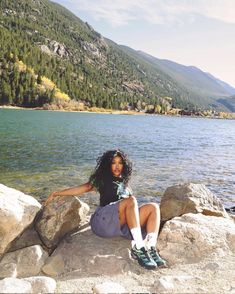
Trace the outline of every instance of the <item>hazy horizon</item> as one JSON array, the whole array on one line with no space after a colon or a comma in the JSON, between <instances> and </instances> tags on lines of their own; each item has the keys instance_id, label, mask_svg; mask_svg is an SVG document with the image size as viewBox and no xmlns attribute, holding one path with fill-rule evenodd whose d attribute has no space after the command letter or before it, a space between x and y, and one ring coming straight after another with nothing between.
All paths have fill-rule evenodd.
<instances>
[{"instance_id":1,"label":"hazy horizon","mask_svg":"<svg viewBox=\"0 0 235 294\"><path fill-rule=\"evenodd\" d=\"M235 77L234 73L235 63L235 42L232 42L235 34L235 1L231 0L170 0L166 1L160 0L145 0L133 1L117 0L113 2L106 0L53 0L67 8L84 21L88 22L93 28L104 36L121 45L125 45L137 50L143 51L157 58L166 59L188 66L195 66L221 80L229 84L235 88Z\"/></svg>"}]
</instances>

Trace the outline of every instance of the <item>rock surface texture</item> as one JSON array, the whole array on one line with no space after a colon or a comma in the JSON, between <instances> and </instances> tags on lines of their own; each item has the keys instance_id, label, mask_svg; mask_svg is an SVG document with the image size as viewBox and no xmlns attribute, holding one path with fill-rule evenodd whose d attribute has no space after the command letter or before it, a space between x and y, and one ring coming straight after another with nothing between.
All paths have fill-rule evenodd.
<instances>
[{"instance_id":1,"label":"rock surface texture","mask_svg":"<svg viewBox=\"0 0 235 294\"><path fill-rule=\"evenodd\" d=\"M36 215L41 207L40 203L32 197L14 189L5 186L0 183L0 257L8 248L10 243L28 227L33 221Z\"/></svg>"},{"instance_id":2,"label":"rock surface texture","mask_svg":"<svg viewBox=\"0 0 235 294\"><path fill-rule=\"evenodd\" d=\"M126 273L131 270L139 272L141 269L136 263L131 260L129 252L130 245L130 241L121 238L101 238L93 234L89 227L83 231L78 232L66 237L48 259L42 269L44 273L50 276L58 276L75 270L78 274L88 273L91 275L113 275Z\"/></svg>"},{"instance_id":3,"label":"rock surface texture","mask_svg":"<svg viewBox=\"0 0 235 294\"><path fill-rule=\"evenodd\" d=\"M230 294L235 293L235 225L234 221L224 210L219 201L203 185L187 184L173 187L174 193L163 197L161 206L166 218L159 236L157 247L161 256L167 260L169 267L152 270L146 270L138 265L137 261L132 259L130 255L131 242L122 238L101 238L93 234L88 223L87 215L89 208L75 197L65 197L57 198L38 215L34 221L42 239L52 253L49 257L39 244L41 242L34 230L34 226L27 225L25 231L22 227L21 236L9 245L6 241L0 261L0 293L134 293L169 293L174 294L203 293ZM17 203L13 210L13 199L5 193L0 207L2 215L7 219L8 215L12 216L14 209L16 217L21 211L21 215L13 227L17 228L16 223L25 217L22 206ZM1 217L0 221L4 234L0 236L0 240L11 239L11 231L8 224ZM170 214L167 210L167 200L169 205ZM30 216L28 223L32 223L32 217ZM7 192L12 193L10 188Z\"/></svg>"},{"instance_id":4,"label":"rock surface texture","mask_svg":"<svg viewBox=\"0 0 235 294\"><path fill-rule=\"evenodd\" d=\"M55 293L56 287L56 282L54 279L47 277L35 276L37 277L31 277L23 279L15 278L6 278L2 280L0 280L0 293Z\"/></svg>"},{"instance_id":5,"label":"rock surface texture","mask_svg":"<svg viewBox=\"0 0 235 294\"><path fill-rule=\"evenodd\" d=\"M214 255L220 256L222 261L224 255L235 254L235 226L232 219L212 216L207 216L200 214L194 214L190 213L180 217L176 217L171 220L166 222L159 237L158 244L158 248L162 256L167 259L168 263L171 265L179 263L196 263L211 255L212 260Z\"/></svg>"},{"instance_id":6,"label":"rock surface texture","mask_svg":"<svg viewBox=\"0 0 235 294\"><path fill-rule=\"evenodd\" d=\"M30 283L32 288L32 293L54 293L56 289L56 281L53 279L49 277L41 276L33 276L35 277L31 277L23 279L25 281Z\"/></svg>"},{"instance_id":7,"label":"rock surface texture","mask_svg":"<svg viewBox=\"0 0 235 294\"><path fill-rule=\"evenodd\" d=\"M43 245L43 244L37 232L34 228L33 226L30 226L19 236L12 242L8 250L8 252L10 252L18 250L23 248L28 247L35 245Z\"/></svg>"},{"instance_id":8,"label":"rock surface texture","mask_svg":"<svg viewBox=\"0 0 235 294\"><path fill-rule=\"evenodd\" d=\"M0 280L0 293L32 293L32 288L30 283L26 281L20 279L14 278L6 278L2 280Z\"/></svg>"},{"instance_id":9,"label":"rock surface texture","mask_svg":"<svg viewBox=\"0 0 235 294\"><path fill-rule=\"evenodd\" d=\"M57 197L54 201L50 203L44 208L35 225L35 227L40 236L41 239L45 245L49 248L53 248L57 245L64 235L72 231L82 225L87 221L87 215L89 211L89 206L85 203L81 201L76 197L69 197Z\"/></svg>"},{"instance_id":10,"label":"rock surface texture","mask_svg":"<svg viewBox=\"0 0 235 294\"><path fill-rule=\"evenodd\" d=\"M28 247L12 252L5 254L0 262L0 278L11 277L29 277L34 275L38 275L48 256L48 253L44 251L40 245L36 245L34 246Z\"/></svg>"},{"instance_id":11,"label":"rock surface texture","mask_svg":"<svg viewBox=\"0 0 235 294\"><path fill-rule=\"evenodd\" d=\"M176 216L180 216L184 214L191 213L201 213L205 215L216 216L229 217L223 206L221 202L205 185L189 183L189 184L176 185L171 187L167 188L161 200L160 208L161 212L161 219L164 221L168 220Z\"/></svg>"},{"instance_id":12,"label":"rock surface texture","mask_svg":"<svg viewBox=\"0 0 235 294\"><path fill-rule=\"evenodd\" d=\"M98 294L118 293L128 293L128 292L124 287L119 284L111 282L107 282L100 284L96 285L93 289L93 293Z\"/></svg>"}]
</instances>

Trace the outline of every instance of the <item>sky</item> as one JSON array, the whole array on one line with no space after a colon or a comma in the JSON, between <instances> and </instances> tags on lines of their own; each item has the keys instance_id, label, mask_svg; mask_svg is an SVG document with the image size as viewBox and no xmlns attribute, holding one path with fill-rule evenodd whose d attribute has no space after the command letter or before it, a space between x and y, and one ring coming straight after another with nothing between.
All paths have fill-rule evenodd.
<instances>
[{"instance_id":1,"label":"sky","mask_svg":"<svg viewBox=\"0 0 235 294\"><path fill-rule=\"evenodd\" d=\"M136 50L140 50L161 59L167 59L185 65L192 65L197 67L204 71L209 73L235 87L235 0L53 0L70 10L81 19L89 23L97 32L119 44L128 46Z\"/></svg>"}]
</instances>

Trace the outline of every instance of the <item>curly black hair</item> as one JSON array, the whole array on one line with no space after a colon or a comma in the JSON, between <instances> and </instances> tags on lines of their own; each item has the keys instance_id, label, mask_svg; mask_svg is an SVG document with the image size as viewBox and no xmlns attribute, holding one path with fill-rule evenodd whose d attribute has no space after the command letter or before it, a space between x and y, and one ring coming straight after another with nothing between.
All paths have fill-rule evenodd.
<instances>
[{"instance_id":1,"label":"curly black hair","mask_svg":"<svg viewBox=\"0 0 235 294\"><path fill-rule=\"evenodd\" d=\"M105 184L104 183L112 177L111 167L112 161L115 156L120 156L122 159L123 163L123 167L122 176L125 186L127 185L130 179L132 172L132 164L128 157L122 150L118 149L114 150L110 150L105 152L102 156L97 158L97 164L94 170L89 179L89 182L93 184L97 189L98 189Z\"/></svg>"}]
</instances>

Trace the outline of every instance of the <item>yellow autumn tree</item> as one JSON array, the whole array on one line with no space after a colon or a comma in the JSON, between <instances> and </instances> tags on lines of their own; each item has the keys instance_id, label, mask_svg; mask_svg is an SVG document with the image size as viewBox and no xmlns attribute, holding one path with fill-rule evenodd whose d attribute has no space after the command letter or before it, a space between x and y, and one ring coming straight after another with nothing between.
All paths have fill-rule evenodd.
<instances>
[{"instance_id":1,"label":"yellow autumn tree","mask_svg":"<svg viewBox=\"0 0 235 294\"><path fill-rule=\"evenodd\" d=\"M167 96L166 95L163 99L169 102L170 103L171 103L173 99L171 97Z\"/></svg>"},{"instance_id":2,"label":"yellow autumn tree","mask_svg":"<svg viewBox=\"0 0 235 294\"><path fill-rule=\"evenodd\" d=\"M41 77L42 84L45 88L49 90L53 90L55 87L56 89L56 87L55 83L51 81L51 80L44 76Z\"/></svg>"},{"instance_id":3,"label":"yellow autumn tree","mask_svg":"<svg viewBox=\"0 0 235 294\"><path fill-rule=\"evenodd\" d=\"M60 103L64 102L69 101L71 100L69 96L65 93L60 90L53 81L46 77L47 76L42 76L41 79L41 83L39 84L35 84L38 90L42 93L43 93L49 90L54 92L53 97L52 97L56 103ZM25 71L27 70L30 74L36 78L38 77L35 73L33 68L29 67L26 66L22 61L17 58L15 62L15 64L17 67L19 71ZM12 53L11 54L11 58L13 58L14 57Z\"/></svg>"},{"instance_id":4,"label":"yellow autumn tree","mask_svg":"<svg viewBox=\"0 0 235 294\"><path fill-rule=\"evenodd\" d=\"M29 67L28 66L27 71L32 75L34 76L32 77L35 77L35 73L33 68Z\"/></svg>"},{"instance_id":5,"label":"yellow autumn tree","mask_svg":"<svg viewBox=\"0 0 235 294\"><path fill-rule=\"evenodd\" d=\"M161 112L162 107L158 104L155 108L155 113L156 113L160 114Z\"/></svg>"},{"instance_id":6,"label":"yellow autumn tree","mask_svg":"<svg viewBox=\"0 0 235 294\"><path fill-rule=\"evenodd\" d=\"M55 99L60 100L69 101L70 99L70 98L67 94L62 92L58 89L56 89L54 96Z\"/></svg>"},{"instance_id":7,"label":"yellow autumn tree","mask_svg":"<svg viewBox=\"0 0 235 294\"><path fill-rule=\"evenodd\" d=\"M27 67L21 60L17 60L15 63L16 67L17 66L19 71L26 71Z\"/></svg>"}]
</instances>

